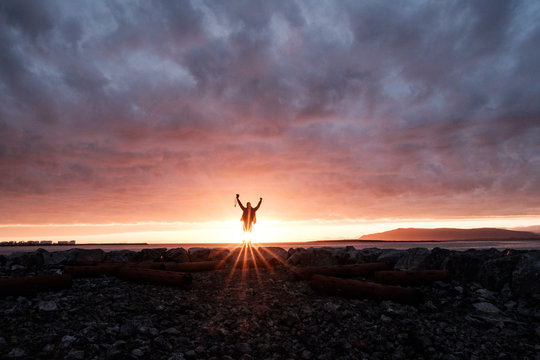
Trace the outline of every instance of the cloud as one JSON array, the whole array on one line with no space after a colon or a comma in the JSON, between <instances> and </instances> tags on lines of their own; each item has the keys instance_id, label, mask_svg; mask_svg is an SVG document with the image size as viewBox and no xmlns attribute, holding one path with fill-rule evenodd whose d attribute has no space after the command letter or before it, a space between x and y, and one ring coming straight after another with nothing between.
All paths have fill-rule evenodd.
<instances>
[{"instance_id":1,"label":"cloud","mask_svg":"<svg viewBox=\"0 0 540 360\"><path fill-rule=\"evenodd\" d=\"M0 6L0 39L6 49L0 58L0 165L3 222L184 221L219 219L231 217L229 196L238 192L255 198L264 194L267 217L295 219L317 218L465 216L539 214L540 152L536 139L540 138L540 87L538 6L535 1L413 2L403 4L387 1L349 2L319 1L315 7L299 2L200 1L173 3L157 1L129 6L121 1L94 2L77 5L57 1L35 4L9 2Z\"/></svg>"}]
</instances>

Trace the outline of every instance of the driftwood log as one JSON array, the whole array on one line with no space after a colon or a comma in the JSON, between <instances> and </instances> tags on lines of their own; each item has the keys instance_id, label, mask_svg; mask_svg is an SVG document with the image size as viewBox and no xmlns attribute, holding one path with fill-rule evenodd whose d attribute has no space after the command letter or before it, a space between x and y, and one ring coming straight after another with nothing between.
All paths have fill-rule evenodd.
<instances>
[{"instance_id":1,"label":"driftwood log","mask_svg":"<svg viewBox=\"0 0 540 360\"><path fill-rule=\"evenodd\" d=\"M222 267L224 263L223 261L200 261L198 262L186 262L182 263L172 262L150 262L132 263L128 263L128 265L138 268L142 268L164 270L180 272L199 272L216 270Z\"/></svg>"},{"instance_id":2,"label":"driftwood log","mask_svg":"<svg viewBox=\"0 0 540 360\"><path fill-rule=\"evenodd\" d=\"M60 275L48 275L17 278L0 278L0 295L25 295L29 296L34 295L38 292L64 289L72 287L72 277L67 274Z\"/></svg>"},{"instance_id":3,"label":"driftwood log","mask_svg":"<svg viewBox=\"0 0 540 360\"><path fill-rule=\"evenodd\" d=\"M96 263L95 265L91 265L69 266L67 265L63 267L63 272L71 275L76 278L91 277L95 277L103 275L114 275L123 266L123 263L114 263Z\"/></svg>"},{"instance_id":4,"label":"driftwood log","mask_svg":"<svg viewBox=\"0 0 540 360\"><path fill-rule=\"evenodd\" d=\"M390 285L384 285L370 282L319 275L314 275L310 281L310 285L313 290L327 294L334 295L357 298L380 300L391 300L395 302L406 304L419 304L423 299L423 295L421 291L417 289Z\"/></svg>"},{"instance_id":5,"label":"driftwood log","mask_svg":"<svg viewBox=\"0 0 540 360\"><path fill-rule=\"evenodd\" d=\"M379 271L375 272L375 281L387 284L410 285L418 285L429 284L435 281L444 281L449 279L449 274L447 270L409 270L405 271Z\"/></svg>"},{"instance_id":6,"label":"driftwood log","mask_svg":"<svg viewBox=\"0 0 540 360\"><path fill-rule=\"evenodd\" d=\"M353 277L370 275L379 270L385 270L391 268L391 264L387 262L378 262L374 263L353 264L347 265L323 266L294 267L293 270L294 274L297 279L308 280L312 278L315 274L321 275L339 277Z\"/></svg>"}]
</instances>

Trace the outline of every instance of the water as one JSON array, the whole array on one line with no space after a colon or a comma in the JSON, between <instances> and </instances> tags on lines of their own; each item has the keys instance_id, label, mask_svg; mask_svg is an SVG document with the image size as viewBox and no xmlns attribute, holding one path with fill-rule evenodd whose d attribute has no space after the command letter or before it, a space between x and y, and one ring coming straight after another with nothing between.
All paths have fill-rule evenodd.
<instances>
[{"instance_id":1,"label":"water","mask_svg":"<svg viewBox=\"0 0 540 360\"><path fill-rule=\"evenodd\" d=\"M356 241L334 241L279 243L254 243L253 246L277 246L285 249L302 247L306 248L311 247L339 247L352 246L358 249L374 247L382 249L406 249L418 247L424 247L430 249L437 247L453 250L483 249L494 248L501 250L507 249L526 250L540 249L540 240L489 240L477 241L462 240L460 241L364 241L360 242ZM218 248L232 248L240 246L240 244L210 243L185 244L173 243L168 243L164 244L96 244L74 245L32 246L0 246L0 255L7 255L17 252L31 252L36 250L42 248L50 252L68 250L73 248L90 249L103 249L104 251L123 250L139 251L143 249L154 248L175 248L182 247L186 249L193 247Z\"/></svg>"}]
</instances>

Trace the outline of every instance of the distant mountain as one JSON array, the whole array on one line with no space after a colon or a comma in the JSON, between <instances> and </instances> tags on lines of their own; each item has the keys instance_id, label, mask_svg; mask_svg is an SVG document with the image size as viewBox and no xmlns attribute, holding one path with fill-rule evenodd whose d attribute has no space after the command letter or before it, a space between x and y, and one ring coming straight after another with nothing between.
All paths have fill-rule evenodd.
<instances>
[{"instance_id":1,"label":"distant mountain","mask_svg":"<svg viewBox=\"0 0 540 360\"><path fill-rule=\"evenodd\" d=\"M430 240L434 241L457 240L480 240L513 239L540 239L540 234L524 231L517 231L494 228L462 229L452 228L421 229L419 228L399 228L394 230L361 236L359 240L382 240L405 241L426 241Z\"/></svg>"}]
</instances>

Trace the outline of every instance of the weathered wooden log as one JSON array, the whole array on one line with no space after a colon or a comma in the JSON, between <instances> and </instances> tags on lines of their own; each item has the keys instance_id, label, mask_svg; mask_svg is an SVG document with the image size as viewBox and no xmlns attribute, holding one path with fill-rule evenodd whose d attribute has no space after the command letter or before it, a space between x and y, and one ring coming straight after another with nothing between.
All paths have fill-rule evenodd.
<instances>
[{"instance_id":1,"label":"weathered wooden log","mask_svg":"<svg viewBox=\"0 0 540 360\"><path fill-rule=\"evenodd\" d=\"M409 304L417 304L421 302L423 298L422 292L418 289L389 285L383 285L371 282L360 281L351 279L344 279L320 275L314 275L310 281L310 285L313 290L331 295L378 300L389 300L400 303Z\"/></svg>"},{"instance_id":2,"label":"weathered wooden log","mask_svg":"<svg viewBox=\"0 0 540 360\"><path fill-rule=\"evenodd\" d=\"M210 271L218 269L224 265L224 261L214 260L216 261L205 261L180 263L174 262L78 262L71 266L66 266L63 268L72 273L82 274L85 276L95 276L103 274L114 274L115 271L124 266L145 269L149 269L164 270L182 272L195 272Z\"/></svg>"},{"instance_id":3,"label":"weathered wooden log","mask_svg":"<svg viewBox=\"0 0 540 360\"><path fill-rule=\"evenodd\" d=\"M387 262L377 262L375 263L352 264L348 265L321 266L295 267L293 270L295 277L299 279L308 280L317 274L326 276L345 277L353 277L369 275L379 270L385 270L390 268L391 264Z\"/></svg>"},{"instance_id":4,"label":"weathered wooden log","mask_svg":"<svg viewBox=\"0 0 540 360\"><path fill-rule=\"evenodd\" d=\"M104 275L114 275L122 266L126 266L122 263L98 263L94 265L78 266L67 266L67 265L63 267L63 272L70 274L75 278L90 277L94 277Z\"/></svg>"},{"instance_id":5,"label":"weathered wooden log","mask_svg":"<svg viewBox=\"0 0 540 360\"><path fill-rule=\"evenodd\" d=\"M72 286L72 277L66 273L61 275L48 275L28 277L18 278L0 278L0 295L26 295L28 296L36 294L37 292L58 290L68 288Z\"/></svg>"},{"instance_id":6,"label":"weathered wooden log","mask_svg":"<svg viewBox=\"0 0 540 360\"><path fill-rule=\"evenodd\" d=\"M182 273L173 271L137 268L133 267L123 267L117 272L117 277L121 279L133 281L166 285L185 287L191 283L192 279L191 275L188 273Z\"/></svg>"},{"instance_id":7,"label":"weathered wooden log","mask_svg":"<svg viewBox=\"0 0 540 360\"><path fill-rule=\"evenodd\" d=\"M141 263L129 263L128 265L138 268L142 268L164 270L180 272L197 272L210 271L218 269L223 266L223 261L201 261L199 262L187 262L183 263L169 262L163 262Z\"/></svg>"},{"instance_id":8,"label":"weathered wooden log","mask_svg":"<svg viewBox=\"0 0 540 360\"><path fill-rule=\"evenodd\" d=\"M382 283L404 285L416 285L429 284L435 281L441 281L448 280L449 274L447 270L407 270L405 271L379 271L375 272L375 280Z\"/></svg>"}]
</instances>

